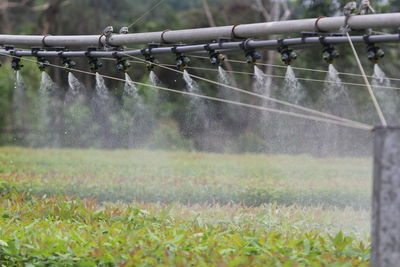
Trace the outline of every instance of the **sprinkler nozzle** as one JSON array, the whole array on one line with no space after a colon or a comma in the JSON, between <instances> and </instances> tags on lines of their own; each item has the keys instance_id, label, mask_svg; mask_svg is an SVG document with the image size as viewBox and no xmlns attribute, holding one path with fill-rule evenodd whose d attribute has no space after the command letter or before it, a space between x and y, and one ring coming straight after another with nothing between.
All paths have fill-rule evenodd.
<instances>
[{"instance_id":1,"label":"sprinkler nozzle","mask_svg":"<svg viewBox=\"0 0 400 267\"><path fill-rule=\"evenodd\" d=\"M255 51L256 50L251 50L247 52L246 53L246 62L251 65L255 65L257 61L258 60L262 58L261 54Z\"/></svg>"},{"instance_id":2,"label":"sprinkler nozzle","mask_svg":"<svg viewBox=\"0 0 400 267\"><path fill-rule=\"evenodd\" d=\"M46 71L46 70L50 65L49 61L47 60L43 57L38 57L37 60L37 65L40 71Z\"/></svg>"},{"instance_id":3,"label":"sprinkler nozzle","mask_svg":"<svg viewBox=\"0 0 400 267\"><path fill-rule=\"evenodd\" d=\"M150 55L146 55L145 60L146 60L146 64L145 65L148 70L149 71L153 71L153 70L159 63L158 61L154 56Z\"/></svg>"},{"instance_id":4,"label":"sprinkler nozzle","mask_svg":"<svg viewBox=\"0 0 400 267\"><path fill-rule=\"evenodd\" d=\"M385 54L385 52L379 47L373 44L368 44L367 50L368 56L368 58L372 63L376 64L378 63L380 59L384 58Z\"/></svg>"},{"instance_id":5,"label":"sprinkler nozzle","mask_svg":"<svg viewBox=\"0 0 400 267\"><path fill-rule=\"evenodd\" d=\"M118 32L121 34L128 34L129 32L129 28L127 27L121 27L120 31Z\"/></svg>"},{"instance_id":6,"label":"sprinkler nozzle","mask_svg":"<svg viewBox=\"0 0 400 267\"><path fill-rule=\"evenodd\" d=\"M222 54L219 52L214 51L210 51L210 61L212 65L217 66L222 66L226 57Z\"/></svg>"},{"instance_id":7,"label":"sprinkler nozzle","mask_svg":"<svg viewBox=\"0 0 400 267\"><path fill-rule=\"evenodd\" d=\"M323 51L322 53L322 57L324 61L326 61L327 64L332 64L336 59L340 57L340 53L332 46L326 46Z\"/></svg>"},{"instance_id":8,"label":"sprinkler nozzle","mask_svg":"<svg viewBox=\"0 0 400 267\"><path fill-rule=\"evenodd\" d=\"M278 49L281 54L281 58L282 62L286 65L291 65L297 58L298 57L296 53L291 49L285 47L285 48Z\"/></svg>"},{"instance_id":9,"label":"sprinkler nozzle","mask_svg":"<svg viewBox=\"0 0 400 267\"><path fill-rule=\"evenodd\" d=\"M21 58L17 57L13 58L13 59L11 63L11 68L16 71L18 71L24 66L21 63Z\"/></svg>"},{"instance_id":10,"label":"sprinkler nozzle","mask_svg":"<svg viewBox=\"0 0 400 267\"><path fill-rule=\"evenodd\" d=\"M176 66L178 70L182 71L186 69L189 65L191 61L189 60L191 59L186 56L181 54L177 54L176 62Z\"/></svg>"},{"instance_id":11,"label":"sprinkler nozzle","mask_svg":"<svg viewBox=\"0 0 400 267\"><path fill-rule=\"evenodd\" d=\"M69 58L63 58L62 65L65 69L73 69L76 65L76 63L74 61Z\"/></svg>"},{"instance_id":12,"label":"sprinkler nozzle","mask_svg":"<svg viewBox=\"0 0 400 267\"><path fill-rule=\"evenodd\" d=\"M91 71L91 72L95 73L99 71L99 70L103 65L104 64L97 59L99 58L94 58L90 57L89 60L89 68Z\"/></svg>"},{"instance_id":13,"label":"sprinkler nozzle","mask_svg":"<svg viewBox=\"0 0 400 267\"><path fill-rule=\"evenodd\" d=\"M126 59L119 59L116 66L118 71L127 72L131 65Z\"/></svg>"}]
</instances>

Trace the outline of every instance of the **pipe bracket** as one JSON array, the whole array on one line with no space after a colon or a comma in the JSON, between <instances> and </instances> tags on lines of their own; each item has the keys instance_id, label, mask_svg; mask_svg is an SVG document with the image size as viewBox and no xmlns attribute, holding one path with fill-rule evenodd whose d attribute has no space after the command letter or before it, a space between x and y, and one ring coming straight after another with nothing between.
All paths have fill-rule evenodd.
<instances>
[{"instance_id":1,"label":"pipe bracket","mask_svg":"<svg viewBox=\"0 0 400 267\"><path fill-rule=\"evenodd\" d=\"M45 39L50 36L52 35L48 34L45 34L47 35L44 35L41 42L42 42L42 46L46 48L46 47L50 47L45 43Z\"/></svg>"},{"instance_id":2,"label":"pipe bracket","mask_svg":"<svg viewBox=\"0 0 400 267\"><path fill-rule=\"evenodd\" d=\"M169 29L164 30L161 34L161 43L164 44L169 44L165 39L164 35L168 32L172 30Z\"/></svg>"},{"instance_id":3,"label":"pipe bracket","mask_svg":"<svg viewBox=\"0 0 400 267\"><path fill-rule=\"evenodd\" d=\"M236 27L240 26L242 24L237 24L233 25L231 33L231 36L232 40L238 39L242 40L246 38L241 37L237 35L236 35L235 31Z\"/></svg>"},{"instance_id":4,"label":"pipe bracket","mask_svg":"<svg viewBox=\"0 0 400 267\"><path fill-rule=\"evenodd\" d=\"M326 18L325 16L321 16L317 18L315 22L314 28L316 32L325 33L326 31L321 30L321 29L318 24L319 23L321 19Z\"/></svg>"}]
</instances>

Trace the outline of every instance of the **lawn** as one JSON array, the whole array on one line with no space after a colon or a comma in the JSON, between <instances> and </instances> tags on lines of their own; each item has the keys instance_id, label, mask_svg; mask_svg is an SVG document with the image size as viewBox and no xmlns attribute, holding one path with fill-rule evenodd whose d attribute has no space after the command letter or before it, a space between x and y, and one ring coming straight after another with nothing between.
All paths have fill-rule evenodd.
<instances>
[{"instance_id":1,"label":"lawn","mask_svg":"<svg viewBox=\"0 0 400 267\"><path fill-rule=\"evenodd\" d=\"M228 155L197 153L152 151L37 150L4 147L0 149L0 264L7 266L142 266L255 266L367 266L369 262L370 245L369 236L372 159L349 158L335 159L331 158L317 159L306 155L292 156L258 155Z\"/></svg>"}]
</instances>

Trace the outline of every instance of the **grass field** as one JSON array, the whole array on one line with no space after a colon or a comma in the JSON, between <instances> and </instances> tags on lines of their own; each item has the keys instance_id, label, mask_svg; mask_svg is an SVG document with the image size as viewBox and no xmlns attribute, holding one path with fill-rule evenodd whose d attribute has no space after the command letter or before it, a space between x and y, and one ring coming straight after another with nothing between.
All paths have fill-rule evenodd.
<instances>
[{"instance_id":1,"label":"grass field","mask_svg":"<svg viewBox=\"0 0 400 267\"><path fill-rule=\"evenodd\" d=\"M49 150L33 150L18 148L0 148L0 264L7 266L163 266L255 266L367 266L369 262L370 244L369 238L371 177L371 159L336 158L317 159L307 156L226 155L177 152L143 151Z\"/></svg>"}]
</instances>

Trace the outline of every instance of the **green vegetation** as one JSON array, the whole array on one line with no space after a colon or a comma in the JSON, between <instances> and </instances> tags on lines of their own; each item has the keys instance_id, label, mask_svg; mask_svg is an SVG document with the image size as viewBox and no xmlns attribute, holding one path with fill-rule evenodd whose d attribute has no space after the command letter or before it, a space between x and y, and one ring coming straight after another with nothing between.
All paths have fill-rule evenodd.
<instances>
[{"instance_id":1,"label":"green vegetation","mask_svg":"<svg viewBox=\"0 0 400 267\"><path fill-rule=\"evenodd\" d=\"M370 159L316 159L306 156L226 155L178 152L144 151L127 151L31 150L19 148L1 148L0 153L0 264L7 266L110 266L153 266L157 265L202 266L216 265L225 266L328 266L367 266L369 262L369 210L362 207L369 207L370 183Z\"/></svg>"},{"instance_id":2,"label":"green vegetation","mask_svg":"<svg viewBox=\"0 0 400 267\"><path fill-rule=\"evenodd\" d=\"M195 149L202 151L227 152L239 152L318 153L312 144L295 140L297 149L286 150L274 145L277 138L275 128L270 120L266 128L259 112L253 113L248 110L208 101L211 121L198 121L207 126L194 132L187 131L187 110L190 98L173 93L159 92L160 98L152 98L151 94L156 91L148 88L139 88L139 94L144 100L147 114L154 115L145 129L133 143L129 138L132 132L129 127L132 123L127 119L133 116L128 108L121 109L121 105L114 106L118 112L106 113L111 118L97 118L98 113L93 107L91 101L94 94L94 78L87 75L77 74L77 78L85 85L87 98L83 106L75 105L73 110L64 110L65 94L69 87L66 71L49 67L49 74L58 86L50 98L52 106L46 114L47 125L38 118L36 100L38 94L40 73L35 64L24 62L25 67L21 71L26 88L24 97L16 97L13 93L15 75L10 68L10 58L1 56L2 67L0 73L0 144L37 147L119 148ZM116 31L130 24L151 8L158 1L136 0L121 0L117 1L103 0L83 0L79 1L61 0L48 1L30 0L3 6L0 13L0 34L65 34L99 34L107 25L113 25ZM256 7L256 1L238 1L219 0L208 2L211 15L217 26L264 22L272 19L293 19L337 15L348 0L289 0L287 6L275 8L275 3L284 1L261 0L257 3L262 3L265 9ZM162 31L166 29L178 29L207 27L211 25L201 0L167 0L131 28L130 32ZM359 86L348 86L350 98L357 114L339 114L317 105L323 94L323 84L314 80L324 80L326 73L302 71L295 69L298 78L314 79L310 81L302 80L307 100L307 106L347 118L372 124L378 121L371 111L373 107L367 90ZM258 105L269 104L252 97L227 91L225 96L220 87L199 81L202 94ZM322 47L299 51L299 58L292 66L326 70L327 66L321 58ZM389 77L398 77L399 51L394 44L381 44L387 55L379 64ZM180 74L160 68L154 70L166 88L185 90L185 84ZM341 72L358 73L353 56L348 46L338 46L342 56L334 65ZM213 80L217 80L217 72L200 68L211 68L209 60L191 57L191 66L199 69L189 69L190 73ZM374 8L379 12L398 12L400 5L398 0L373 1ZM134 81L148 82L148 73L143 64L132 63L129 74ZM106 79L106 84L116 103L122 104L123 83ZM232 77L239 88L252 91L253 76L239 73ZM117 72L114 60L107 60L99 73L123 79L123 74ZM271 80L271 97L280 98L284 79L276 77ZM355 133L345 135L357 136L351 140L345 139L351 144L357 144L357 148L367 147L369 136ZM341 155L367 155L368 149L357 150L345 143L340 149ZM358 50L368 75L372 74L373 67L367 59L365 45L359 45ZM230 63L224 69L252 73L253 69L246 64ZM281 64L278 53L271 55L260 50L264 56L259 63ZM18 113L13 104L19 101L23 102L25 109L23 113L23 128L16 124ZM285 76L285 68L262 67L262 71L279 76ZM175 55L157 55L158 62L175 65ZM308 126L305 134L313 141L319 137L319 130ZM88 70L87 58L76 58L77 69ZM361 77L342 76L344 82L363 83ZM229 54L229 59L245 61L244 53ZM52 64L61 65L60 59L49 59ZM301 35L274 36L270 38L297 37ZM289 131L296 131L296 123L291 123ZM285 138L284 143L290 143L292 138ZM265 18L265 13L269 14L270 18Z\"/></svg>"}]
</instances>

